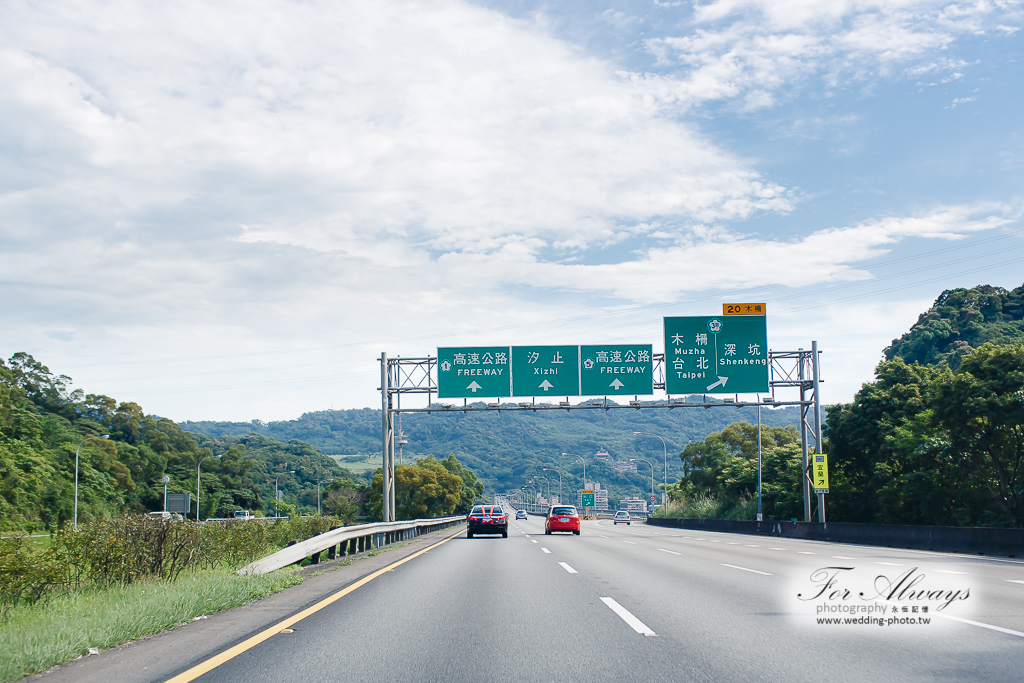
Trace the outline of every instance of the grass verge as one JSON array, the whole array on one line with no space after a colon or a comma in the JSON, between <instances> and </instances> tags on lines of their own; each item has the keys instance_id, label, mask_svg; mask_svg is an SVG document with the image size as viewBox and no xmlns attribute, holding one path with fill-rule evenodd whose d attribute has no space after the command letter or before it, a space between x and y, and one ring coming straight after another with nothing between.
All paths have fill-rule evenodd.
<instances>
[{"instance_id":1,"label":"grass verge","mask_svg":"<svg viewBox=\"0 0 1024 683\"><path fill-rule=\"evenodd\" d=\"M248 603L302 582L302 577L295 569L286 569L263 576L239 576L228 570L200 572L180 576L176 582L153 581L141 582L127 586L92 590L48 599L34 605L12 609L0 625L0 681L6 683L76 659L93 647L101 650L167 630L197 617Z\"/></svg>"}]
</instances>

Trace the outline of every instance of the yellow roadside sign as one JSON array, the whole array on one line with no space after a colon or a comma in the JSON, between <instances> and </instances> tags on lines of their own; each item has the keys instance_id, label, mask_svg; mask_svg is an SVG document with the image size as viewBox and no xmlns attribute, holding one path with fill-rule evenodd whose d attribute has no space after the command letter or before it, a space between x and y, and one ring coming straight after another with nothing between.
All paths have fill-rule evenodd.
<instances>
[{"instance_id":1,"label":"yellow roadside sign","mask_svg":"<svg viewBox=\"0 0 1024 683\"><path fill-rule=\"evenodd\" d=\"M766 315L766 303L727 303L723 305L723 315Z\"/></svg>"},{"instance_id":2,"label":"yellow roadside sign","mask_svg":"<svg viewBox=\"0 0 1024 683\"><path fill-rule=\"evenodd\" d=\"M815 494L822 493L829 493L829 488L827 454L813 455L812 480Z\"/></svg>"}]
</instances>

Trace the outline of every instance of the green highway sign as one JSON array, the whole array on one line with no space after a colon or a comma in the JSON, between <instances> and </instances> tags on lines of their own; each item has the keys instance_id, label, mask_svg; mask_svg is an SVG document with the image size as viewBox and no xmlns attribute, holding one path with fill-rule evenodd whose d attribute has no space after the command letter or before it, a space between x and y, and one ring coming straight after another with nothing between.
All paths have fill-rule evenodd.
<instances>
[{"instance_id":1,"label":"green highway sign","mask_svg":"<svg viewBox=\"0 0 1024 683\"><path fill-rule=\"evenodd\" d=\"M713 393L763 393L768 391L768 353L765 315L730 315L723 316L664 317L666 392L670 394Z\"/></svg>"},{"instance_id":2,"label":"green highway sign","mask_svg":"<svg viewBox=\"0 0 1024 683\"><path fill-rule=\"evenodd\" d=\"M530 347L511 347L512 387L512 396L579 396L579 346L530 346Z\"/></svg>"},{"instance_id":3,"label":"green highway sign","mask_svg":"<svg viewBox=\"0 0 1024 683\"><path fill-rule=\"evenodd\" d=\"M595 507L595 492L591 490L587 491L581 491L581 506L585 508Z\"/></svg>"},{"instance_id":4,"label":"green highway sign","mask_svg":"<svg viewBox=\"0 0 1024 683\"><path fill-rule=\"evenodd\" d=\"M581 347L580 356L581 395L594 396L631 395L648 395L653 393L653 376L652 345L598 345Z\"/></svg>"},{"instance_id":5,"label":"green highway sign","mask_svg":"<svg viewBox=\"0 0 1024 683\"><path fill-rule=\"evenodd\" d=\"M451 347L438 349L437 374L438 398L464 398L511 397L511 389L509 355L509 347Z\"/></svg>"}]
</instances>

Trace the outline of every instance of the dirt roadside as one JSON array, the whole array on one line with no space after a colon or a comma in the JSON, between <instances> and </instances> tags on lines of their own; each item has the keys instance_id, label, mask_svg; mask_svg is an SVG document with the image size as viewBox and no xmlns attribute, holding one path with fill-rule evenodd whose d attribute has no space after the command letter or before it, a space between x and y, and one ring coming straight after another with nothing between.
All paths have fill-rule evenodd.
<instances>
[{"instance_id":1,"label":"dirt roadside","mask_svg":"<svg viewBox=\"0 0 1024 683\"><path fill-rule=\"evenodd\" d=\"M217 653L234 645L386 566L424 549L456 533L456 529L445 529L392 545L379 551L351 556L352 564L344 565L339 561L325 562L302 569L307 578L303 583L245 606L216 613L165 632L127 643L23 679L19 683L38 680L47 683L156 683L164 681Z\"/></svg>"}]
</instances>

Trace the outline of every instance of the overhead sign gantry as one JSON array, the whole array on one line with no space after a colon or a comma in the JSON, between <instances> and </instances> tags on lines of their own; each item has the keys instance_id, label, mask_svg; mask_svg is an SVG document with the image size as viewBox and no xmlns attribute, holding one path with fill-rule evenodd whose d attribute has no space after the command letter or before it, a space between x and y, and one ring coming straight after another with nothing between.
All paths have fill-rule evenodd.
<instances>
[{"instance_id":1,"label":"overhead sign gantry","mask_svg":"<svg viewBox=\"0 0 1024 683\"><path fill-rule=\"evenodd\" d=\"M405 412L485 411L678 408L689 407L757 406L762 402L777 406L800 406L800 426L805 475L809 475L808 438L813 438L821 454L820 381L817 342L812 342L810 350L774 351L768 348L765 304L724 304L721 316L664 317L664 354L653 352L652 344L599 344L588 345L440 347L436 357L391 358L381 353L382 431L384 467L384 521L394 519L394 415ZM402 396L426 394L425 406L402 407ZM810 521L810 476L805 476L805 520ZM432 403L432 395L440 399L463 398L462 406ZM588 401L572 405L568 399L575 396L603 397L605 401ZM786 389L798 389L799 396L789 399L778 394ZM666 392L667 397L640 401L641 396L653 396L657 390ZM530 398L529 402L502 402L515 397ZM708 399L709 395L733 395L723 400ZM823 517L823 500L819 495L819 518Z\"/></svg>"}]
</instances>

